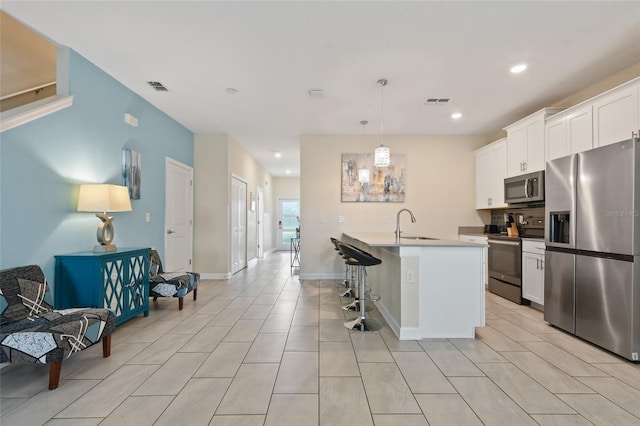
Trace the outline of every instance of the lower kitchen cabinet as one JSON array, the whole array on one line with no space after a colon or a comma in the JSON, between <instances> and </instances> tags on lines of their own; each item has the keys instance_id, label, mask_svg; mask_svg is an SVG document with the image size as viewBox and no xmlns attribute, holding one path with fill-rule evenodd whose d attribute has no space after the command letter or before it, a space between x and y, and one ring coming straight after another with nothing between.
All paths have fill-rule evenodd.
<instances>
[{"instance_id":1,"label":"lower kitchen cabinet","mask_svg":"<svg viewBox=\"0 0 640 426\"><path fill-rule=\"evenodd\" d=\"M119 249L114 252L103 253L85 252L55 256L55 280L54 303L56 309L61 309L81 307L107 308L114 312L116 319L116 326L141 314L149 316L149 248L134 248L132 249Z\"/></svg>"},{"instance_id":2,"label":"lower kitchen cabinet","mask_svg":"<svg viewBox=\"0 0 640 426\"><path fill-rule=\"evenodd\" d=\"M488 245L488 236L477 235L461 234L459 236L459 240L469 242L480 244ZM488 285L488 246L483 249L483 263L484 277L484 281L485 289Z\"/></svg>"},{"instance_id":3,"label":"lower kitchen cabinet","mask_svg":"<svg viewBox=\"0 0 640 426\"><path fill-rule=\"evenodd\" d=\"M544 256L545 246L544 242L523 240L522 247L522 296L523 298L540 305L544 305Z\"/></svg>"}]
</instances>

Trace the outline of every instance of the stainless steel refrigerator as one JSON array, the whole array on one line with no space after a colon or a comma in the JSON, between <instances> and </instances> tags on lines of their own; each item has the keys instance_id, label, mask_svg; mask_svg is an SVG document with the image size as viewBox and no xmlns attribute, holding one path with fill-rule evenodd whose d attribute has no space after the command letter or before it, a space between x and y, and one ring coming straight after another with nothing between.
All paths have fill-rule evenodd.
<instances>
[{"instance_id":1,"label":"stainless steel refrigerator","mask_svg":"<svg viewBox=\"0 0 640 426\"><path fill-rule=\"evenodd\" d=\"M638 361L640 349L640 206L640 141L636 136L632 139L550 161L546 164L546 200L545 204L546 222L545 236L544 317L547 322L631 360Z\"/></svg>"}]
</instances>

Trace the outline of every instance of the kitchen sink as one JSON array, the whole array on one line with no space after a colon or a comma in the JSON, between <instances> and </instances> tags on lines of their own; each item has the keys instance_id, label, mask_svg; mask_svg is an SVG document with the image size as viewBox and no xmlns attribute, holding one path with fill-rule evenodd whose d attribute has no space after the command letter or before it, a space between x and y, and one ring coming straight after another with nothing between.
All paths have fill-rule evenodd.
<instances>
[{"instance_id":1,"label":"kitchen sink","mask_svg":"<svg viewBox=\"0 0 640 426\"><path fill-rule=\"evenodd\" d=\"M399 238L403 239L418 240L437 240L437 238L434 238L422 236L402 236Z\"/></svg>"}]
</instances>

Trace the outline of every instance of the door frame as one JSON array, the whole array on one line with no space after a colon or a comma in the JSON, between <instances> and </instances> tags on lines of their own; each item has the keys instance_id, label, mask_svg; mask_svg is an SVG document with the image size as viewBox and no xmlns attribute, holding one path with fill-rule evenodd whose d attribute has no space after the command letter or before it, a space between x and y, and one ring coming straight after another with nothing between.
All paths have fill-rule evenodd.
<instances>
[{"instance_id":1,"label":"door frame","mask_svg":"<svg viewBox=\"0 0 640 426\"><path fill-rule=\"evenodd\" d=\"M249 194L248 187L249 186L247 180L233 173L231 174L230 198L230 207L229 211L230 219L230 225L229 229L230 243L229 250L230 248L230 257L229 257L231 269L231 274L234 274L244 269L248 266L247 256L248 250L247 243L248 239L247 230L248 215L247 208L247 194ZM241 263L238 268L234 268L234 262L235 250L233 233L234 221L234 202L235 200L234 179L244 184L245 190L244 200L241 200L242 209L242 214L244 219L244 223L243 252L243 258L241 259Z\"/></svg>"},{"instance_id":2,"label":"door frame","mask_svg":"<svg viewBox=\"0 0 640 426\"><path fill-rule=\"evenodd\" d=\"M169 189L167 183L168 175L170 167L176 167L187 170L189 174L190 183L187 195L187 204L189 208L188 217L187 235L188 257L192 268L193 262L193 222L194 208L193 204L194 196L194 188L193 183L194 169L190 166L174 159L170 157L165 157L165 213L163 229L164 235L164 249L165 257L164 265L171 264L173 263L167 258L169 252L167 249L168 245L167 230L167 225L168 219L167 214L168 210L167 206L170 199Z\"/></svg>"},{"instance_id":3,"label":"door frame","mask_svg":"<svg viewBox=\"0 0 640 426\"><path fill-rule=\"evenodd\" d=\"M258 185L257 190L257 258L264 258L264 189Z\"/></svg>"},{"instance_id":4,"label":"door frame","mask_svg":"<svg viewBox=\"0 0 640 426\"><path fill-rule=\"evenodd\" d=\"M282 204L285 201L297 201L300 207L300 197L278 197L277 202L277 207L276 230L276 239L275 246L276 250L283 251L289 251L291 247L290 248L290 243L282 243L282 231L281 222L283 217Z\"/></svg>"}]
</instances>

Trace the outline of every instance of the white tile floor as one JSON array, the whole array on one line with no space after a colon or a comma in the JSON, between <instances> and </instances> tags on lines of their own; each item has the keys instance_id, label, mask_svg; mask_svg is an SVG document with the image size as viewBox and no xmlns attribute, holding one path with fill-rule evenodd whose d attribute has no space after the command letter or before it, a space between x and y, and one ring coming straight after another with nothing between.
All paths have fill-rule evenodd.
<instances>
[{"instance_id":1,"label":"white tile floor","mask_svg":"<svg viewBox=\"0 0 640 426\"><path fill-rule=\"evenodd\" d=\"M536 425L640 425L640 366L627 361L546 325L539 310L516 305L487 292L486 327L477 330L477 339L398 341L388 327L372 333L350 332L342 326L345 316L335 286L337 281L302 281L290 274L289 252L272 254L226 281L202 281L196 302L187 296L183 312L177 309L177 300L168 299L151 302L151 316L135 318L114 331L111 358L102 358L99 344L64 362L60 388L48 392L48 366L4 365L0 372L0 425L13 425L341 425L460 425L465 424ZM372 310L371 317L381 321L378 311Z\"/></svg>"}]
</instances>

